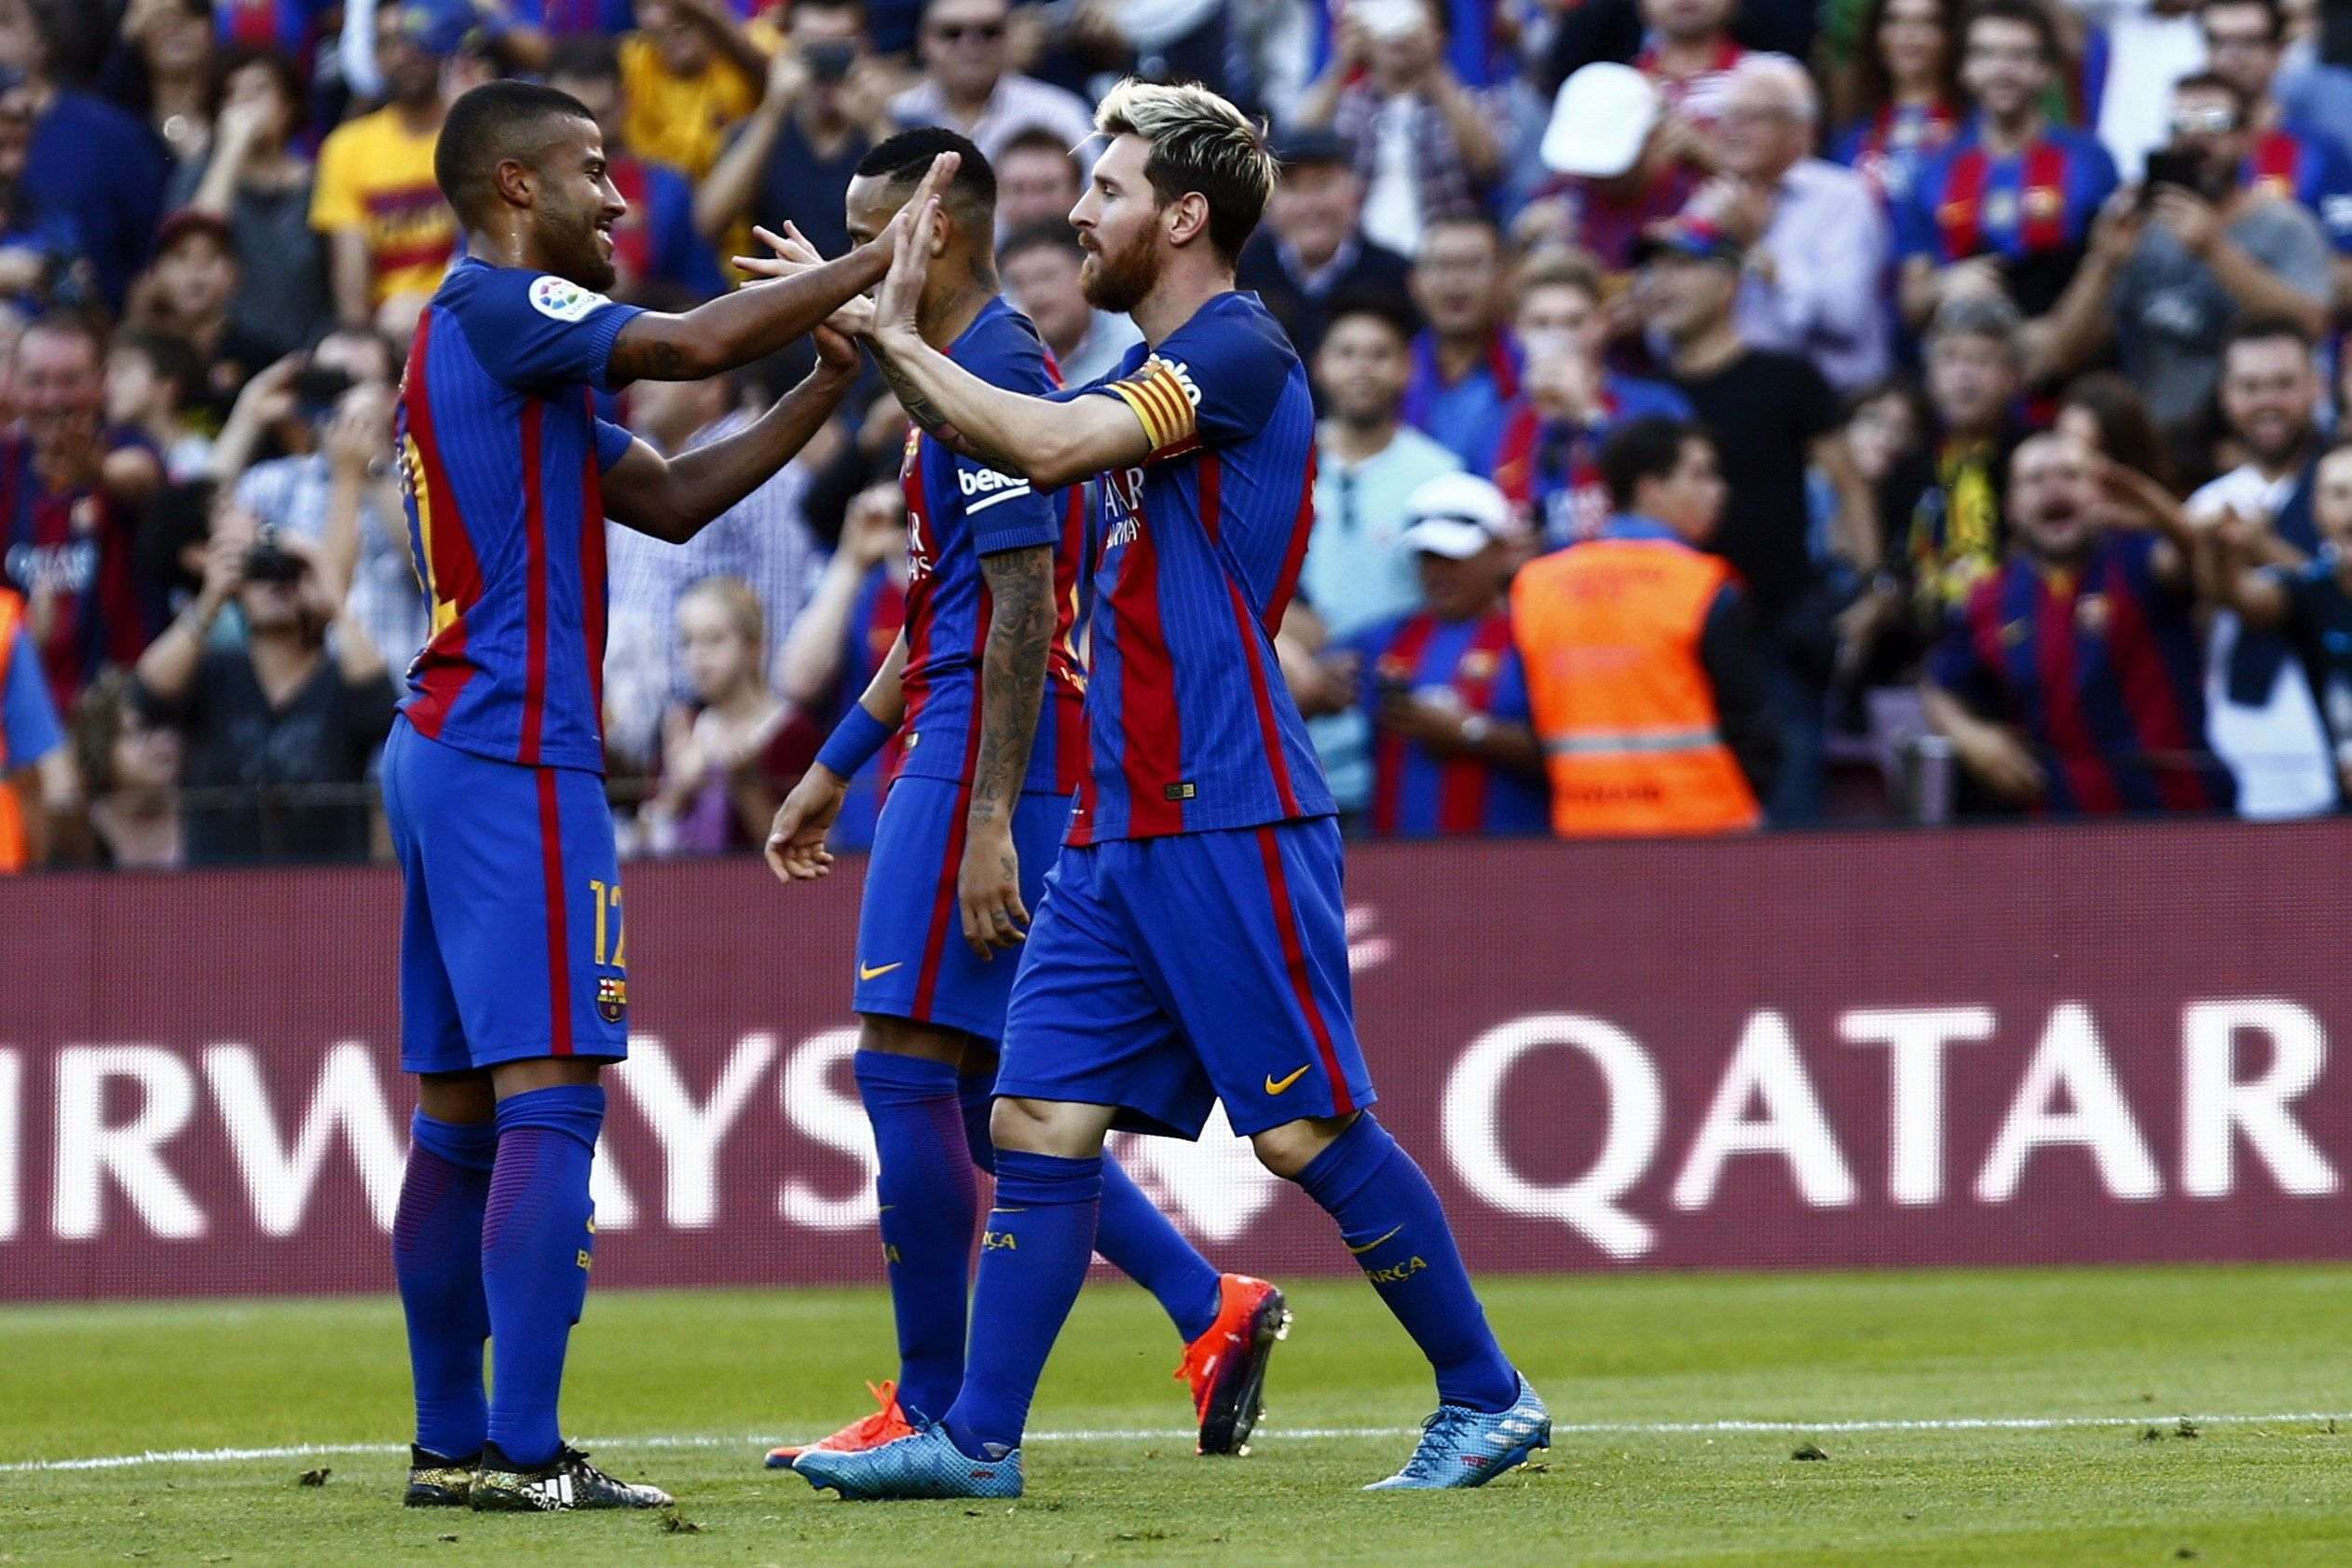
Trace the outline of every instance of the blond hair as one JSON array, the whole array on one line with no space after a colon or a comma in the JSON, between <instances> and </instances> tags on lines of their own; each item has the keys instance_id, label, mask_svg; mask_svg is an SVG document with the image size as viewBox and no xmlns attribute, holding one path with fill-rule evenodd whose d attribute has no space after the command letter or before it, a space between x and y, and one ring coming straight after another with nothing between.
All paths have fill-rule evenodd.
<instances>
[{"instance_id":1,"label":"blond hair","mask_svg":"<svg viewBox=\"0 0 2352 1568\"><path fill-rule=\"evenodd\" d=\"M1131 133L1152 144L1144 170L1162 206L1189 193L1200 193L1209 209L1208 231L1212 244L1228 262L1234 260L1255 227L1275 187L1278 169L1262 128L1225 99L1199 84L1155 84L1129 77L1117 85L1102 101L1094 118L1098 132L1112 138Z\"/></svg>"},{"instance_id":2,"label":"blond hair","mask_svg":"<svg viewBox=\"0 0 2352 1568\"><path fill-rule=\"evenodd\" d=\"M765 636L765 613L756 592L743 579L723 575L717 575L698 579L678 595L677 605L697 597L707 598L718 608L732 631L756 650L763 648Z\"/></svg>"}]
</instances>

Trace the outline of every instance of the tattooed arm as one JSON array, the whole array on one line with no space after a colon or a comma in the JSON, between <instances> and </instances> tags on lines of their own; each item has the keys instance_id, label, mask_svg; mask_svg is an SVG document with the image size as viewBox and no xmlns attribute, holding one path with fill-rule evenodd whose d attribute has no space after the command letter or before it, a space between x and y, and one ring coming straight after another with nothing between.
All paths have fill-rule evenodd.
<instances>
[{"instance_id":1,"label":"tattooed arm","mask_svg":"<svg viewBox=\"0 0 2352 1568\"><path fill-rule=\"evenodd\" d=\"M1055 626L1053 548L1042 545L983 555L981 565L992 608L982 658L978 744L958 885L964 937L984 960L997 948L1013 948L1024 939L1030 916L1020 897L1019 855L1011 829L1045 697L1046 671Z\"/></svg>"}]
</instances>

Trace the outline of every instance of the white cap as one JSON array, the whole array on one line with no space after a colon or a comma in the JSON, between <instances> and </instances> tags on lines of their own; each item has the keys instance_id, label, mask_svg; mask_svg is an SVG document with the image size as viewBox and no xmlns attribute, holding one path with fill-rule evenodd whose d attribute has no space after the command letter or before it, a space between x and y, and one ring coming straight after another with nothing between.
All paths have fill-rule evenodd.
<instances>
[{"instance_id":1,"label":"white cap","mask_svg":"<svg viewBox=\"0 0 2352 1568\"><path fill-rule=\"evenodd\" d=\"M1470 473L1454 472L1427 480L1411 494L1406 508L1410 523L1400 537L1400 544L1408 551L1437 554L1452 560L1468 560L1513 531L1511 509L1503 493L1493 483Z\"/></svg>"},{"instance_id":2,"label":"white cap","mask_svg":"<svg viewBox=\"0 0 2352 1568\"><path fill-rule=\"evenodd\" d=\"M1644 142L1660 117L1661 104L1654 86L1640 71L1622 63L1601 61L1585 64L1570 75L1560 87L1539 150L1543 164L1557 173L1611 179L1633 169Z\"/></svg>"}]
</instances>

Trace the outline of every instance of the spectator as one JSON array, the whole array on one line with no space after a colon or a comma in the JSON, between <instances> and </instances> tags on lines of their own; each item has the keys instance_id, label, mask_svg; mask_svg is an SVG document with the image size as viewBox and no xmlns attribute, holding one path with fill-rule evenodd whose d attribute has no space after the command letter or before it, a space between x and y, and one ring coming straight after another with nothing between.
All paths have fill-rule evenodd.
<instances>
[{"instance_id":1,"label":"spectator","mask_svg":"<svg viewBox=\"0 0 2352 1568\"><path fill-rule=\"evenodd\" d=\"M2284 112L2275 90L2285 44L2282 15L2276 0L2207 0L2199 14L2211 72L2228 81L2249 106L2250 145L2240 170L2240 179L2273 196L2296 201L2318 219L2337 254L2335 293L2339 301L2352 297L2346 280L2352 267L2352 157L2331 132Z\"/></svg>"},{"instance_id":2,"label":"spectator","mask_svg":"<svg viewBox=\"0 0 2352 1568\"><path fill-rule=\"evenodd\" d=\"M940 125L968 136L992 162L1016 135L1036 127L1050 131L1073 149L1094 135L1091 110L1075 94L1012 70L1008 31L1009 0L927 0L917 40L924 78L894 99L891 111L901 129Z\"/></svg>"},{"instance_id":3,"label":"spectator","mask_svg":"<svg viewBox=\"0 0 2352 1568\"><path fill-rule=\"evenodd\" d=\"M1827 157L1860 172L1892 211L1905 204L1921 164L1955 140L1962 125L1964 98L1959 81L1958 7L1954 0L1867 0L1860 30L1861 52L1857 63L1857 116L1832 139Z\"/></svg>"},{"instance_id":4,"label":"spectator","mask_svg":"<svg viewBox=\"0 0 2352 1568\"><path fill-rule=\"evenodd\" d=\"M608 293L625 301L662 307L691 306L726 291L728 284L693 224L693 192L678 170L634 155L622 130L629 117L618 56L609 41L595 35L573 35L558 41L549 54L548 84L579 99L591 112L602 130L609 177L629 208L611 230L617 282Z\"/></svg>"},{"instance_id":5,"label":"spectator","mask_svg":"<svg viewBox=\"0 0 2352 1568\"><path fill-rule=\"evenodd\" d=\"M2165 161L2154 159L2144 211L2120 210L2101 219L2101 237L2047 322L2046 360L2060 372L2084 362L2112 337L2125 374L2145 389L2158 424L2177 429L2205 413L2220 378L2222 349L2234 321L2250 316L2293 320L2311 336L2325 331L2329 317L2330 252L2315 219L2293 202L2238 180L2249 140L2243 101L2230 83L2214 75L2186 77L2175 89L2173 135Z\"/></svg>"},{"instance_id":6,"label":"spectator","mask_svg":"<svg viewBox=\"0 0 2352 1568\"><path fill-rule=\"evenodd\" d=\"M1548 827L1549 796L1505 595L1514 565L1517 530L1508 502L1491 482L1455 472L1425 481L1411 493L1397 552L1415 565L1420 608L1357 632L1331 662L1332 685L1373 735L1369 828L1374 837L1423 838L1479 834L1540 835Z\"/></svg>"},{"instance_id":7,"label":"spectator","mask_svg":"<svg viewBox=\"0 0 2352 1568\"><path fill-rule=\"evenodd\" d=\"M240 270L229 224L219 216L185 208L166 219L157 237L155 261L134 288L129 320L141 329L178 336L193 348L205 368L190 407L197 417L216 429L243 384L270 361L267 343L238 322L232 305L239 291Z\"/></svg>"},{"instance_id":8,"label":"spectator","mask_svg":"<svg viewBox=\"0 0 2352 1568\"><path fill-rule=\"evenodd\" d=\"M159 333L132 331L118 334L107 357L104 390L105 422L110 442L135 442L155 456L162 479L174 484L198 478L208 470L212 442L189 425L185 412L202 389L203 367L194 348L185 340Z\"/></svg>"},{"instance_id":9,"label":"spectator","mask_svg":"<svg viewBox=\"0 0 2352 1568\"><path fill-rule=\"evenodd\" d=\"M1884 219L1865 181L1851 170L1809 155L1818 130L1819 102L1810 78L1798 64L1783 56L1748 55L1730 72L1715 136L1719 174L1695 195L1691 207L1740 243L1747 258L1738 308L1742 335L1755 347L1802 354L1841 392L1851 393L1883 377L1889 362L1889 325L1880 292L1886 269L1888 240Z\"/></svg>"},{"instance_id":10,"label":"spectator","mask_svg":"<svg viewBox=\"0 0 2352 1568\"><path fill-rule=\"evenodd\" d=\"M372 332L337 330L308 353L270 366L248 387L216 444L212 472L240 511L280 535L307 539L326 553L324 578L349 585L343 613L386 658L404 664L430 636L429 608L411 561L405 512L390 452L390 399L397 365L389 346ZM251 456L266 438L287 455L248 465Z\"/></svg>"},{"instance_id":11,"label":"spectator","mask_svg":"<svg viewBox=\"0 0 2352 1568\"><path fill-rule=\"evenodd\" d=\"M48 853L48 817L69 809L77 790L71 755L63 745L57 714L32 634L25 598L13 590L0 586L0 875L14 874L44 863Z\"/></svg>"},{"instance_id":12,"label":"spectator","mask_svg":"<svg viewBox=\"0 0 2352 1568\"><path fill-rule=\"evenodd\" d=\"M2070 0L2070 7L2081 17L2066 19L2079 33L2085 22L2098 30L2095 41L2099 58L2082 61L2085 76L2098 72L2096 99L2085 111L2119 170L2137 179L2147 153L2166 141L2169 89L2180 77L2206 67L2205 48L2195 13L2202 0ZM2078 46L2076 51L2088 56L2089 48Z\"/></svg>"},{"instance_id":13,"label":"spectator","mask_svg":"<svg viewBox=\"0 0 2352 1568\"><path fill-rule=\"evenodd\" d=\"M1748 589L1766 648L1765 678L1784 735L1774 795L1768 803L1777 824L1811 823L1823 808L1824 693L1839 651L1839 638L1812 548L1807 466L1817 465L1835 487L1839 502L1830 530L1832 552L1857 579L1870 579L1880 560L1874 506L1844 447L1838 398L1810 361L1794 355L1750 348L1741 334L1734 308L1743 265L1737 243L1698 223L1672 225L1645 241L1636 300L1649 329L1666 345L1671 375L1715 439L1730 496L1719 528L1711 528L1710 547L1738 568Z\"/></svg>"},{"instance_id":14,"label":"spectator","mask_svg":"<svg viewBox=\"0 0 2352 1568\"><path fill-rule=\"evenodd\" d=\"M212 12L220 42L233 48L269 48L302 64L304 78L308 79L309 63L318 56L324 36L323 23L335 8L324 0L216 0Z\"/></svg>"},{"instance_id":15,"label":"spectator","mask_svg":"<svg viewBox=\"0 0 2352 1568\"><path fill-rule=\"evenodd\" d=\"M382 657L358 626L336 618L342 585L323 580L311 541L257 529L232 511L215 530L208 553L202 591L194 604L145 649L135 669L136 701L147 717L172 722L183 730L186 751L185 820L186 859L193 865L257 861L360 860L369 853L370 812L359 798L371 760L390 728L397 698ZM241 644L218 645L211 637L213 623L233 597L246 631Z\"/></svg>"},{"instance_id":16,"label":"spectator","mask_svg":"<svg viewBox=\"0 0 2352 1568\"><path fill-rule=\"evenodd\" d=\"M54 64L62 38L61 0L0 0L0 66L23 74L33 128L21 183L33 211L66 213L84 245L101 294L111 309L119 309L131 279L144 262L159 214L167 169L154 138L137 118L97 97L62 87Z\"/></svg>"},{"instance_id":17,"label":"spectator","mask_svg":"<svg viewBox=\"0 0 2352 1568\"><path fill-rule=\"evenodd\" d=\"M841 541L800 615L791 623L777 659L778 682L785 699L801 712L824 716L827 726L858 698L898 645L905 619L909 565L905 504L896 483L880 483L861 491L849 505ZM901 743L896 737L854 777L827 843L836 850L860 850L871 847L883 782L895 772Z\"/></svg>"},{"instance_id":18,"label":"spectator","mask_svg":"<svg viewBox=\"0 0 2352 1568\"><path fill-rule=\"evenodd\" d=\"M100 865L119 868L172 869L184 864L185 841L178 792L184 748L178 729L147 720L135 701L129 672L110 669L81 695L73 717L73 737L94 852Z\"/></svg>"},{"instance_id":19,"label":"spectator","mask_svg":"<svg viewBox=\"0 0 2352 1568\"><path fill-rule=\"evenodd\" d=\"M1126 314L1097 309L1087 301L1080 280L1085 251L1067 221L1056 216L1012 232L999 249L999 266L1006 294L1037 328L1052 354L1065 387L1084 386L1114 372L1142 334Z\"/></svg>"},{"instance_id":20,"label":"spectator","mask_svg":"<svg viewBox=\"0 0 2352 1568\"><path fill-rule=\"evenodd\" d=\"M2234 796L2230 776L2205 748L2205 710L2189 566L2181 541L2150 529L2113 530L2104 526L2091 454L2065 437L2044 433L2021 443L2012 458L2007 517L2015 545L2002 566L1974 590L1931 658L1923 696L1929 723L1950 741L1962 773L1964 807L2058 815L2227 811Z\"/></svg>"},{"instance_id":21,"label":"spectator","mask_svg":"<svg viewBox=\"0 0 2352 1568\"><path fill-rule=\"evenodd\" d=\"M2312 516L2322 545L2318 554L2298 560L2283 550L2256 515L2234 512L2218 530L2220 597L2251 631L2286 636L2298 656L2308 689L2322 695L2318 710L2325 721L2338 797L2352 800L2352 446L2340 443L2322 455L2315 468Z\"/></svg>"},{"instance_id":22,"label":"spectator","mask_svg":"<svg viewBox=\"0 0 2352 1568\"><path fill-rule=\"evenodd\" d=\"M2118 184L2113 160L2093 136L2050 123L2043 106L2056 81L2061 50L2054 21L2037 0L1977 0L1965 14L1962 76L1978 110L1971 133L1925 162L1895 221L1896 249L1902 259L1901 298L1905 319L1923 326L1945 298L1965 293L2003 293L2031 320L2056 305L2081 259L2094 219Z\"/></svg>"},{"instance_id":23,"label":"spectator","mask_svg":"<svg viewBox=\"0 0 2352 1568\"><path fill-rule=\"evenodd\" d=\"M764 620L759 597L739 579L705 578L681 594L676 604L677 639L691 696L663 715L659 787L641 811L638 824L646 847L660 854L753 849L764 842L776 809L814 759L824 734L776 697L766 677Z\"/></svg>"},{"instance_id":24,"label":"spectator","mask_svg":"<svg viewBox=\"0 0 2352 1568\"><path fill-rule=\"evenodd\" d=\"M1634 65L1657 85L1669 116L1702 133L1713 129L1732 73L1747 51L1731 35L1737 0L1641 0L1641 17L1648 36ZM1704 170L1710 170L1702 135L1676 136L1677 153Z\"/></svg>"},{"instance_id":25,"label":"spectator","mask_svg":"<svg viewBox=\"0 0 2352 1568\"><path fill-rule=\"evenodd\" d=\"M1413 265L1410 284L1413 299L1428 325L1415 340L1403 410L1404 421L1438 440L1471 468L1489 459L1507 407L1520 393L1519 352L1501 325L1503 241L1492 220L1476 216L1446 219L1430 226Z\"/></svg>"},{"instance_id":26,"label":"spectator","mask_svg":"<svg viewBox=\"0 0 2352 1568\"><path fill-rule=\"evenodd\" d=\"M1079 161L1072 149L1060 143L1057 133L1035 126L1019 133L1007 142L1001 157L994 164L999 190L997 223L1000 238L1031 225L1057 221L1065 222L1083 194L1083 175Z\"/></svg>"},{"instance_id":27,"label":"spectator","mask_svg":"<svg viewBox=\"0 0 2352 1568\"><path fill-rule=\"evenodd\" d=\"M1484 213L1488 193L1503 175L1503 146L1494 128L1498 107L1462 85L1445 58L1443 30L1428 0L1363 0L1342 14L1333 58L1293 111L1292 123L1300 129L1331 128L1353 152L1355 168L1362 182L1362 231L1371 240L1404 256L1415 255L1433 225Z\"/></svg>"},{"instance_id":28,"label":"spectator","mask_svg":"<svg viewBox=\"0 0 2352 1568\"><path fill-rule=\"evenodd\" d=\"M2068 384L2052 428L2113 463L2148 477L2168 493L2173 493L2174 464L2163 432L2157 428L2143 393L2132 382L2112 372L2094 372Z\"/></svg>"},{"instance_id":29,"label":"spectator","mask_svg":"<svg viewBox=\"0 0 2352 1568\"><path fill-rule=\"evenodd\" d=\"M2273 85L2284 116L2324 132L2339 145L2352 152L2352 65L2322 57L2320 28L2316 25L2317 0L2306 0L2300 6L2290 0L2284 8L2290 14L2288 39ZM2299 11L2303 17L2299 25L2290 19Z\"/></svg>"},{"instance_id":30,"label":"spectator","mask_svg":"<svg viewBox=\"0 0 2352 1568\"><path fill-rule=\"evenodd\" d=\"M729 130L750 114L759 101L770 59L744 31L724 0L636 0L637 30L621 40L619 53L626 111L622 123L626 142L639 156L677 169L691 180L701 180L716 164Z\"/></svg>"},{"instance_id":31,"label":"spectator","mask_svg":"<svg viewBox=\"0 0 2352 1568\"><path fill-rule=\"evenodd\" d=\"M36 199L25 183L33 130L33 93L21 73L0 65L0 299L20 310L36 312L51 304L73 305L95 302L97 291L78 225L71 212Z\"/></svg>"},{"instance_id":32,"label":"spectator","mask_svg":"<svg viewBox=\"0 0 2352 1568\"><path fill-rule=\"evenodd\" d=\"M1615 272L1630 267L1632 251L1646 229L1679 212L1698 184L1698 176L1684 156L1691 147L1705 152L1703 138L1688 121L1667 114L1655 83L1630 65L1603 61L1583 66L1561 87L1538 152L1545 167L1563 178L1538 194L1514 223L1514 230L1528 245L1566 244L1586 249Z\"/></svg>"},{"instance_id":33,"label":"spectator","mask_svg":"<svg viewBox=\"0 0 2352 1568\"><path fill-rule=\"evenodd\" d=\"M1334 302L1377 296L1402 304L1409 296L1411 264L1402 255L1364 238L1360 227L1363 185L1347 144L1329 130L1291 131L1276 146L1282 175L1267 205L1265 223L1244 247L1237 271L1237 286L1253 291L1284 328L1300 356L1311 362L1328 325Z\"/></svg>"},{"instance_id":34,"label":"spectator","mask_svg":"<svg viewBox=\"0 0 2352 1568\"><path fill-rule=\"evenodd\" d=\"M214 141L207 157L183 161L169 187L170 203L221 219L228 224L240 278L229 311L240 333L257 344L267 362L310 342L332 317L324 242L308 222L313 190L313 167L295 146L304 116L302 86L290 60L272 51L233 51L223 59L219 89L221 106Z\"/></svg>"},{"instance_id":35,"label":"spectator","mask_svg":"<svg viewBox=\"0 0 2352 1568\"><path fill-rule=\"evenodd\" d=\"M1420 604L1420 581L1402 536L1412 521L1409 499L1430 479L1461 468L1457 456L1401 420L1410 362L1408 325L1394 309L1375 300L1341 301L1312 365L1323 418L1319 429L1313 522L1300 580L1301 593L1333 639L1345 641L1367 626L1401 616ZM1343 812L1361 812L1371 797L1370 730L1363 716L1344 699L1309 725L1329 782Z\"/></svg>"},{"instance_id":36,"label":"spectator","mask_svg":"<svg viewBox=\"0 0 2352 1568\"><path fill-rule=\"evenodd\" d=\"M212 0L130 0L123 10L117 43L102 69L98 86L107 97L145 120L175 166L202 157L212 137L214 32Z\"/></svg>"},{"instance_id":37,"label":"spectator","mask_svg":"<svg viewBox=\"0 0 2352 1568\"><path fill-rule=\"evenodd\" d=\"M1549 760L1552 828L1561 837L1708 834L1757 827L1763 818L1758 802L1771 793L1780 743L1758 672L1761 665L1747 599L1731 566L1706 548L1724 511L1727 485L1713 442L1696 426L1660 416L1627 422L1604 445L1600 458L1615 513L1598 537L1531 562L1511 584L1511 609L1538 741Z\"/></svg>"},{"instance_id":38,"label":"spectator","mask_svg":"<svg viewBox=\"0 0 2352 1568\"><path fill-rule=\"evenodd\" d=\"M1856 470L1865 482L1875 487L1921 450L1929 424L1929 412L1923 393L1907 378L1895 377L1866 389L1847 402L1846 438Z\"/></svg>"},{"instance_id":39,"label":"spectator","mask_svg":"<svg viewBox=\"0 0 2352 1568\"><path fill-rule=\"evenodd\" d=\"M440 59L428 50L430 13L416 4L390 4L376 14L376 50L389 101L383 108L345 122L329 134L321 147L308 221L327 244L333 296L337 319L348 327L369 324L385 303L403 294L428 298L436 288L458 241L456 221L434 179L433 153L445 110Z\"/></svg>"},{"instance_id":40,"label":"spectator","mask_svg":"<svg viewBox=\"0 0 2352 1568\"><path fill-rule=\"evenodd\" d=\"M2191 520L2213 525L2235 514L2261 537L2277 541L2277 559L2295 566L2322 548L2314 520L2314 466L2322 441L2316 419L2322 388L2311 339L2295 320L2257 319L2238 327L2225 348L2219 402L2229 439L2246 460L2192 494L2185 508ZM2236 774L2240 812L2255 818L2303 816L2332 809L2336 802L2334 777L2315 698L2283 640L2240 627L2234 613L2216 614L2206 651L2211 744Z\"/></svg>"},{"instance_id":41,"label":"spectator","mask_svg":"<svg viewBox=\"0 0 2352 1568\"><path fill-rule=\"evenodd\" d=\"M625 757L652 759L663 710L693 696L676 616L684 591L698 581L722 577L746 585L759 608L766 636L754 667L762 674L773 668L780 640L808 606L823 569L822 555L802 517L802 505L815 459L803 453L680 546L617 526L607 527L610 621L606 661L608 743ZM721 375L700 382L644 382L632 391L628 411L630 428L657 451L670 457L726 439L750 423L735 377Z\"/></svg>"},{"instance_id":42,"label":"spectator","mask_svg":"<svg viewBox=\"0 0 2352 1568\"><path fill-rule=\"evenodd\" d=\"M1543 539L1555 547L1595 535L1610 511L1596 456L1611 429L1623 420L1651 416L1692 418L1689 399L1670 385L1623 375L1604 361L1609 324L1598 267L1579 252L1555 251L1532 255L1517 273L1514 332L1526 363L1521 396L1506 409L1495 449L1483 467Z\"/></svg>"},{"instance_id":43,"label":"spectator","mask_svg":"<svg viewBox=\"0 0 2352 1568\"><path fill-rule=\"evenodd\" d=\"M1949 619L2004 558L2004 490L2012 455L2026 432L2015 411L2021 384L2021 324L2015 307L1996 295L1957 298L1940 308L1925 340L1926 389L1931 416L1925 443L1910 460L1895 465L1879 489L1879 511L1887 528L1883 552L1892 570L1873 586L1884 625L1897 623L1908 600L1909 635L1895 638L1897 656L1906 663L1942 633Z\"/></svg>"},{"instance_id":44,"label":"spectator","mask_svg":"<svg viewBox=\"0 0 2352 1568\"><path fill-rule=\"evenodd\" d=\"M791 222L825 256L841 256L852 247L843 214L846 188L868 151L893 132L880 64L870 55L861 30L863 7L856 0L800 0L791 7L789 29L766 71L760 102L731 134L718 159L694 194L695 226L707 241L739 250L744 227L754 215L773 228Z\"/></svg>"},{"instance_id":45,"label":"spectator","mask_svg":"<svg viewBox=\"0 0 2352 1568\"><path fill-rule=\"evenodd\" d=\"M5 580L28 599L28 618L57 713L70 712L80 689L108 663L129 666L146 646L157 608L144 593L133 552L132 509L102 482L104 343L96 329L82 316L61 314L42 317L26 329L14 355L12 392L21 416L21 428L0 435L0 515L7 523Z\"/></svg>"}]
</instances>

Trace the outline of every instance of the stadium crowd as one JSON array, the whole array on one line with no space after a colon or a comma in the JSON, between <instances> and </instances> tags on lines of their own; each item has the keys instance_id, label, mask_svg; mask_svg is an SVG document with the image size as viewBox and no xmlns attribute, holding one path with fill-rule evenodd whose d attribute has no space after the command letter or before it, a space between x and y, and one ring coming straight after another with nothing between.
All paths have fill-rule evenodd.
<instances>
[{"instance_id":1,"label":"stadium crowd","mask_svg":"<svg viewBox=\"0 0 2352 1568\"><path fill-rule=\"evenodd\" d=\"M1203 79L1266 116L1284 180L1241 266L1308 363L1323 420L1308 555L1279 647L1350 830L1372 835L1687 833L1962 814L2228 812L2270 819L2336 811L2352 790L2352 446L2335 444L2340 328L2352 321L2352 61L2306 0L0 0L0 867L363 857L381 846L370 780L405 663L434 628L410 561L391 417L406 341L459 239L431 170L436 130L456 93L501 74L540 76L591 106L630 211L617 232L622 297L676 307L727 290L756 223L845 250L842 193L866 151L899 127L943 124L971 135L995 166L1003 281L1074 383L1115 366L1137 330L1086 301L1074 230L1094 100L1120 75ZM611 528L606 709L611 784L635 853L752 846L835 718L887 656L905 612L904 416L877 376L802 456L683 548ZM789 355L744 377L631 389L604 411L664 453L722 438L805 367ZM869 838L880 792L865 778L840 836Z\"/></svg>"}]
</instances>

